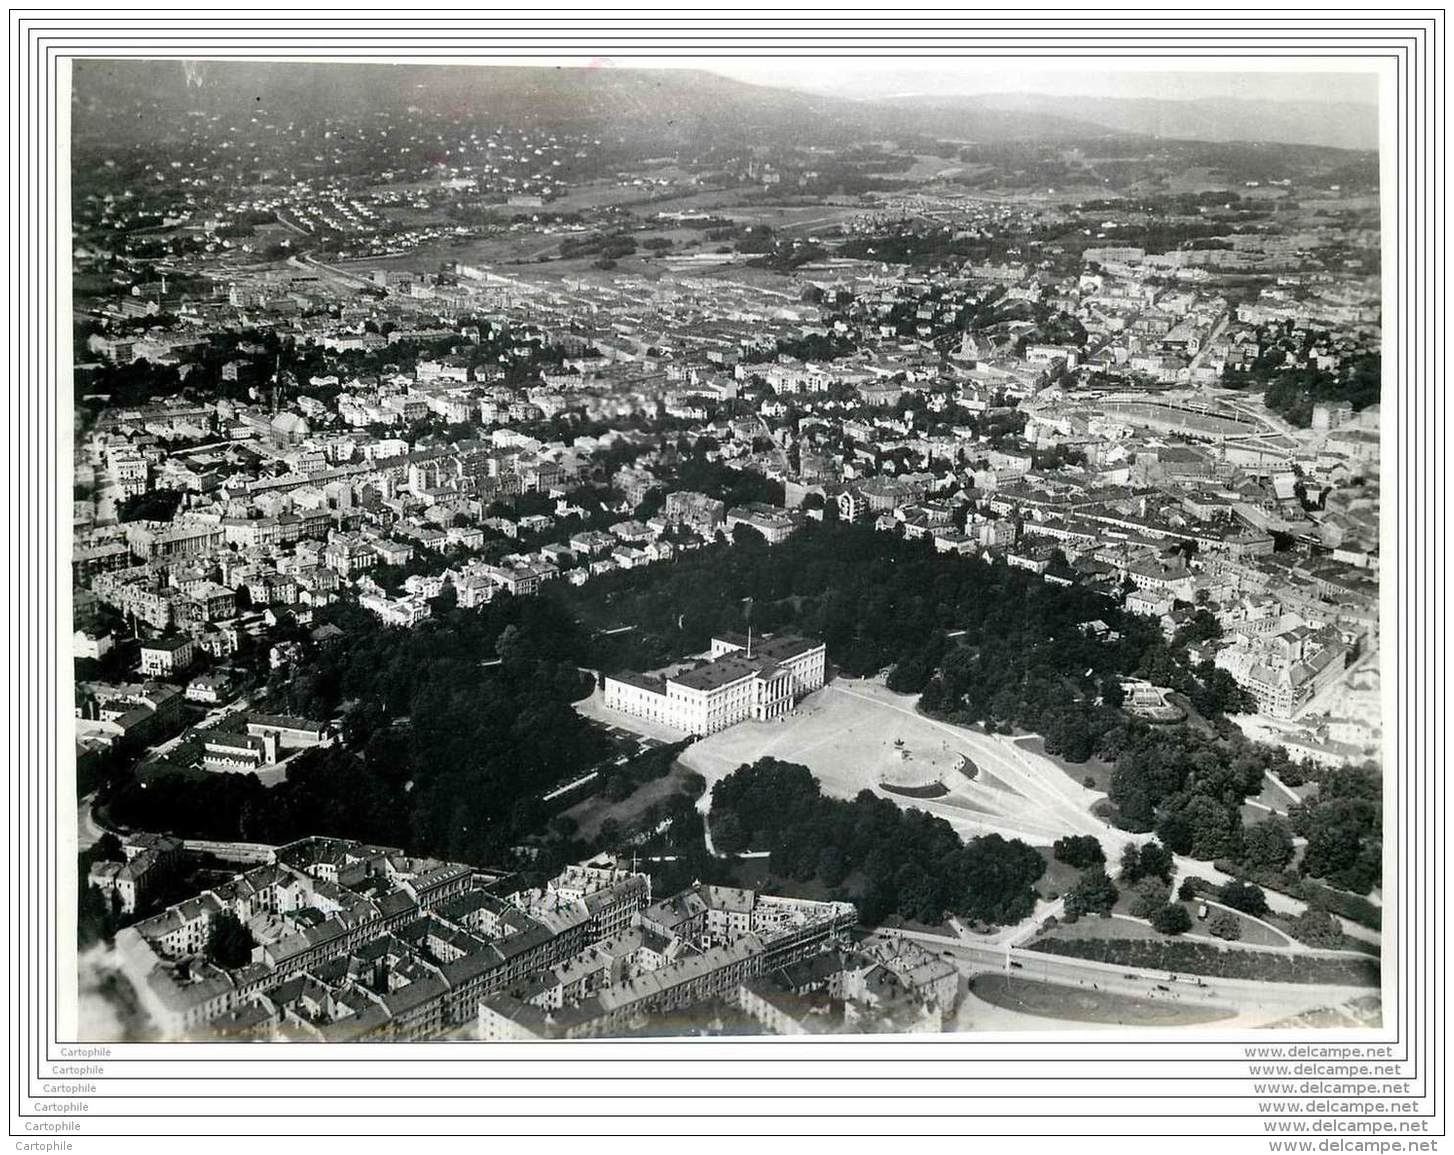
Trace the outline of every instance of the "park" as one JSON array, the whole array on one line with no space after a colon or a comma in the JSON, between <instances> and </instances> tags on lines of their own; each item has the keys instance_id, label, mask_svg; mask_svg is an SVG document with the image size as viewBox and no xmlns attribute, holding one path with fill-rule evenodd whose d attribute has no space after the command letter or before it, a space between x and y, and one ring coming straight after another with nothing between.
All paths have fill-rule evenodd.
<instances>
[{"instance_id":1,"label":"park","mask_svg":"<svg viewBox=\"0 0 1454 1155\"><path fill-rule=\"evenodd\" d=\"M808 766L828 796L851 800L865 789L947 820L965 839L993 833L1044 846L1069 833L1091 834L1102 840L1108 855L1118 855L1130 836L1109 826L1091 812L1101 795L1075 782L1047 758L1022 748L1015 740L941 722L917 712L914 697L888 691L880 680L839 678L802 700L792 714L771 722L745 722L695 742L682 753L681 762L705 777L708 788L701 805L710 806L710 786L740 766L767 756Z\"/></svg>"}]
</instances>

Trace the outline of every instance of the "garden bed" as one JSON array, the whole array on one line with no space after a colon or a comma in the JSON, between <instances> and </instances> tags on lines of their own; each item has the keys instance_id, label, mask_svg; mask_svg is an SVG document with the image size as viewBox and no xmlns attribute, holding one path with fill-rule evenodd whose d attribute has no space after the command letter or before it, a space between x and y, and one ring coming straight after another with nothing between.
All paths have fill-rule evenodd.
<instances>
[{"instance_id":1,"label":"garden bed","mask_svg":"<svg viewBox=\"0 0 1454 1155\"><path fill-rule=\"evenodd\" d=\"M936 782L918 786L897 785L888 783L880 783L880 789L888 793L910 798L921 799L933 799L942 797L949 793L949 789L941 783Z\"/></svg>"}]
</instances>

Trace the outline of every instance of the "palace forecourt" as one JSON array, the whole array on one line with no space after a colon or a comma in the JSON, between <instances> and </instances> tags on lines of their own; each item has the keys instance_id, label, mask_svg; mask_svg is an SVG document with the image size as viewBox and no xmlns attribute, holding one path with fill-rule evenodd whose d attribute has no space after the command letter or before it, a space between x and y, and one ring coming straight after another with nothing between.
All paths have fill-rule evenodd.
<instances>
[{"instance_id":1,"label":"palace forecourt","mask_svg":"<svg viewBox=\"0 0 1454 1155\"><path fill-rule=\"evenodd\" d=\"M604 677L603 700L607 708L699 735L714 733L748 719L764 721L788 715L802 697L824 686L826 664L824 643L789 635L745 636L728 634L712 639L709 657L694 667L667 674L617 674Z\"/></svg>"}]
</instances>

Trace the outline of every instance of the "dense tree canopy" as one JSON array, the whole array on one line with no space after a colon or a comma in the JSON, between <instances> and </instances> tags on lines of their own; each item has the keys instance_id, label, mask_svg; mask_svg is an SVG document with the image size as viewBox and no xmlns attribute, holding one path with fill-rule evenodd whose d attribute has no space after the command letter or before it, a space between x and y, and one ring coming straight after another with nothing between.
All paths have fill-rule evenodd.
<instances>
[{"instance_id":1,"label":"dense tree canopy","mask_svg":"<svg viewBox=\"0 0 1454 1155\"><path fill-rule=\"evenodd\" d=\"M851 802L827 799L807 767L766 758L731 773L712 788L711 827L718 850L769 849L773 873L796 879L819 879L856 903L865 922L876 922L890 914L934 924L950 913L995 924L1017 922L1034 911L1034 884L1045 868L1042 858L1025 843L991 835L964 842L945 820L902 808L865 790Z\"/></svg>"},{"instance_id":2,"label":"dense tree canopy","mask_svg":"<svg viewBox=\"0 0 1454 1155\"><path fill-rule=\"evenodd\" d=\"M1347 767L1321 777L1315 799L1291 809L1289 817L1293 832L1308 839L1300 867L1305 875L1326 880L1330 885L1364 894L1380 882L1382 855L1382 777L1367 767Z\"/></svg>"},{"instance_id":3,"label":"dense tree canopy","mask_svg":"<svg viewBox=\"0 0 1454 1155\"><path fill-rule=\"evenodd\" d=\"M233 969L246 965L250 959L255 942L251 931L231 912L223 911L212 918L209 926L206 954L210 961L224 969Z\"/></svg>"},{"instance_id":4,"label":"dense tree canopy","mask_svg":"<svg viewBox=\"0 0 1454 1155\"><path fill-rule=\"evenodd\" d=\"M1156 667L1162 682L1198 691L1205 679L1186 662L1184 650L1169 651L1155 623L1121 611L1112 601L1083 588L1048 584L1020 569L937 553L927 541L907 541L863 526L828 521L809 525L782 544L710 545L666 568L629 570L602 576L578 590L557 590L592 626L633 626L592 651L604 668L650 668L706 648L712 633L745 628L747 599L751 599L753 623L758 630L795 630L825 641L829 658L842 673L860 677L890 668L890 687L905 693L922 692L921 708L950 721L1030 728L1042 733L1051 752L1081 761L1105 746L1107 734L1127 722L1119 710L1098 701L1108 680ZM1112 626L1117 640L1105 641L1080 627L1099 618Z\"/></svg>"},{"instance_id":5,"label":"dense tree canopy","mask_svg":"<svg viewBox=\"0 0 1454 1155\"><path fill-rule=\"evenodd\" d=\"M1131 831L1154 830L1168 851L1274 871L1292 862L1292 833L1308 839L1301 872L1362 893L1377 884L1381 847L1380 780L1366 767L1324 776L1315 799L1244 833L1241 810L1269 771L1296 781L1305 773L1278 751L1247 742L1231 727L1204 725L1155 726L1124 715L1104 692L1122 673L1203 682L1157 628L1088 590L1049 585L1020 570L936 553L932 547L853 525L811 524L785 543L710 544L671 565L619 571L575 588L559 582L535 598L501 597L479 609L459 610L447 596L436 601L434 617L409 630L386 627L358 607L343 603L319 611L318 620L342 631L333 641L313 641L297 672L273 675L264 709L337 722L343 744L293 758L282 783L267 789L252 775L109 775L102 802L126 826L197 836L282 842L311 832L358 837L475 862L506 862L512 847L543 833L551 815L538 801L550 789L615 761L618 743L571 706L592 689L592 670L649 669L705 649L712 635L752 625L758 631L791 630L824 639L831 663L850 675L889 669L896 689L922 689L920 708L954 723L1033 728L1063 760L1096 756L1114 765L1109 788L1112 819ZM911 871L872 901L882 911L898 910L902 893L917 893L922 911L945 898ZM824 879L849 876L841 845L810 872ZM755 832L732 829L742 816L725 812L717 836L724 847ZM602 786L620 797L631 790L636 773L602 775ZM1102 640L1080 626L1098 618L1112 627L1116 640ZM724 493L733 480L702 472L692 479ZM932 878L944 879L933 861L915 861Z\"/></svg>"},{"instance_id":6,"label":"dense tree canopy","mask_svg":"<svg viewBox=\"0 0 1454 1155\"><path fill-rule=\"evenodd\" d=\"M303 671L272 686L278 711L341 723L342 745L305 752L290 762L284 782L267 789L253 775L161 776L119 784L107 801L112 815L127 825L211 837L281 842L310 833L358 837L475 862L502 861L515 841L543 826L546 817L536 801L542 792L608 760L616 751L612 740L573 710L572 702L590 692L594 680L572 659L588 645L585 636L561 607L546 599L515 599L505 596L478 610L454 610L410 630L384 628L358 608L338 605L327 612L344 636L318 648ZM498 653L502 663L485 666Z\"/></svg>"}]
</instances>

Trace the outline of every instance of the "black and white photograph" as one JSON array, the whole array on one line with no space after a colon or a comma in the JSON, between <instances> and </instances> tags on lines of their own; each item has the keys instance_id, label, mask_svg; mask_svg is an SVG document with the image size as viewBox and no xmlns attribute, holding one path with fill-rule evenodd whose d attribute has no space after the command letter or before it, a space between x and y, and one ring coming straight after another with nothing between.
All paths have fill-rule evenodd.
<instances>
[{"instance_id":1,"label":"black and white photograph","mask_svg":"<svg viewBox=\"0 0 1454 1155\"><path fill-rule=\"evenodd\" d=\"M605 55L550 62L100 57L72 61L66 104L69 334L70 606L74 775L58 817L72 859L76 1043L451 1043L1086 1033L1100 1040L1218 1030L1374 1032L1385 1027L1384 970L1400 966L1397 915L1384 909L1387 659L1382 634L1381 410L1398 403L1384 355L1386 173L1379 75L1353 60L1127 61L727 55L648 59Z\"/></svg>"}]
</instances>

